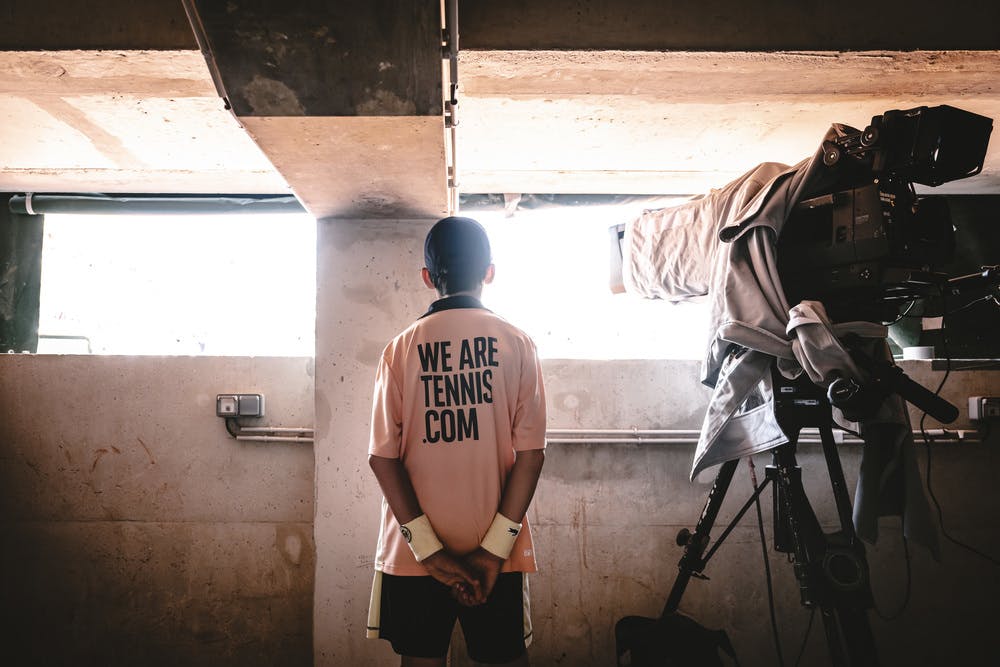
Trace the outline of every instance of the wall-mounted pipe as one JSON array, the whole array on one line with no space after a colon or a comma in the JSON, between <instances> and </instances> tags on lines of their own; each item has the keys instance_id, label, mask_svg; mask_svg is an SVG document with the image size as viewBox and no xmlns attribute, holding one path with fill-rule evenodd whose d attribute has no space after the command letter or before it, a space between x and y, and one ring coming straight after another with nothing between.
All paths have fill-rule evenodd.
<instances>
[{"instance_id":1,"label":"wall-mounted pipe","mask_svg":"<svg viewBox=\"0 0 1000 667\"><path fill-rule=\"evenodd\" d=\"M173 215L190 214L194 215L227 214L247 214L304 213L305 209L295 197L290 195L252 195L234 196L189 194L185 195L106 194L100 193L70 194L43 194L27 193L11 196L9 203L10 212L22 214L89 214L112 215Z\"/></svg>"},{"instance_id":2,"label":"wall-mounted pipe","mask_svg":"<svg viewBox=\"0 0 1000 667\"><path fill-rule=\"evenodd\" d=\"M246 436L242 435L238 435L234 438L239 441L272 442L291 442L312 444L314 441L313 437L276 436L260 435Z\"/></svg>"},{"instance_id":3,"label":"wall-mounted pipe","mask_svg":"<svg viewBox=\"0 0 1000 667\"><path fill-rule=\"evenodd\" d=\"M550 429L545 432L548 443L571 444L675 444L692 445L697 444L701 432L696 430L665 429ZM982 438L977 431L933 429L926 431L928 438L937 443L982 442ZM815 428L802 429L798 442L802 444L820 444L821 440ZM839 444L861 445L865 443L861 438L839 431L834 431L834 439ZM923 439L920 430L913 430L913 437L918 440Z\"/></svg>"},{"instance_id":4,"label":"wall-mounted pipe","mask_svg":"<svg viewBox=\"0 0 1000 667\"><path fill-rule=\"evenodd\" d=\"M445 0L445 25L443 37L443 57L449 61L447 88L449 94L444 103L444 117L446 132L446 163L448 198L447 208L450 215L459 211L459 181L457 159L458 154L457 147L457 103L459 38L458 17L458 0Z\"/></svg>"},{"instance_id":5,"label":"wall-mounted pipe","mask_svg":"<svg viewBox=\"0 0 1000 667\"><path fill-rule=\"evenodd\" d=\"M314 430L311 428L281 427L249 427L239 426L239 433L296 433L312 437Z\"/></svg>"},{"instance_id":6,"label":"wall-mounted pipe","mask_svg":"<svg viewBox=\"0 0 1000 667\"><path fill-rule=\"evenodd\" d=\"M272 442L291 442L311 444L314 442L314 432L312 428L298 427L245 427L239 424L235 417L226 417L225 422L227 432L235 439L239 441ZM293 433L298 435L288 435Z\"/></svg>"},{"instance_id":7,"label":"wall-mounted pipe","mask_svg":"<svg viewBox=\"0 0 1000 667\"><path fill-rule=\"evenodd\" d=\"M691 430L667 429L550 429L546 431L547 443L570 444L665 444L696 445L701 431ZM310 428L280 427L243 427L236 424L235 439L245 441L272 442L297 442L314 443L314 431ZM926 431L928 437L935 443L978 443L983 441L976 431L934 429ZM836 430L833 435L838 444L863 445L863 439ZM798 444L821 444L817 429L803 429ZM921 432L916 429L913 433L915 439L923 438Z\"/></svg>"},{"instance_id":8,"label":"wall-mounted pipe","mask_svg":"<svg viewBox=\"0 0 1000 667\"><path fill-rule=\"evenodd\" d=\"M458 69L459 37L458 0L445 0L445 42L443 56L449 60L449 101L453 106L457 104Z\"/></svg>"}]
</instances>

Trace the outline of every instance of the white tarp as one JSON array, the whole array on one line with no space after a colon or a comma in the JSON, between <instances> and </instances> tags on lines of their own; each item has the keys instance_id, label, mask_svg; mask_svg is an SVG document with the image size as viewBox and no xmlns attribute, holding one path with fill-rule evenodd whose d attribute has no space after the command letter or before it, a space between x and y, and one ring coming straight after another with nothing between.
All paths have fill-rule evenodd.
<instances>
[{"instance_id":1,"label":"white tarp","mask_svg":"<svg viewBox=\"0 0 1000 667\"><path fill-rule=\"evenodd\" d=\"M776 242L794 204L831 186L835 174L822 164L822 147L816 155L793 166L765 162L718 190L673 207L647 211L626 225L623 241L623 282L627 292L644 297L678 301L707 297L711 305L711 322L701 380L714 390L703 424L691 471L691 477L714 465L771 449L789 441L774 418L770 370L774 362L783 374L792 378L805 370L817 385L827 386L835 375L864 380L837 338L849 331L874 340L887 352L885 326L868 322L829 323L821 303L807 302L789 307L777 273ZM907 535L937 551L937 537L927 519L927 505L919 483L907 413L901 399L890 396L874 428L865 433L866 449L856 498L855 524L863 538L875 540L878 513L902 513L903 501L908 502L905 515ZM827 133L825 142L856 131L852 128L834 124ZM887 489L904 489L900 502L882 497ZM893 486L886 474L902 475L903 483ZM891 423L897 426L891 433L885 429ZM880 461L876 470L870 461Z\"/></svg>"}]
</instances>

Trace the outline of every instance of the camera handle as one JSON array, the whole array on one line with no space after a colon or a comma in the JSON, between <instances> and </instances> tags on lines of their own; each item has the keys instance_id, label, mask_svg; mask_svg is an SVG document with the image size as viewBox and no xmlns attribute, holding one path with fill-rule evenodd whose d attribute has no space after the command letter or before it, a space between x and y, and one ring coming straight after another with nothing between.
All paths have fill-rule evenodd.
<instances>
[{"instance_id":1,"label":"camera handle","mask_svg":"<svg viewBox=\"0 0 1000 667\"><path fill-rule=\"evenodd\" d=\"M874 415L887 396L895 393L943 424L953 423L959 417L959 409L949 402L913 380L891 361L875 361L859 348L857 337L847 336L844 341L854 362L868 374L868 380L864 384L848 378L838 378L829 385L827 396L829 403L840 409L849 420L859 422Z\"/></svg>"}]
</instances>

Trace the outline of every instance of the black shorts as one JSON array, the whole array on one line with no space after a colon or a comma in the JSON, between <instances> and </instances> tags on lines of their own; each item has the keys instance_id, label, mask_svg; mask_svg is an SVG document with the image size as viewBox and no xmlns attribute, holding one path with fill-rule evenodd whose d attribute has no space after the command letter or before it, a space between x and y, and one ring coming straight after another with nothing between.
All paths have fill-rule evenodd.
<instances>
[{"instance_id":1,"label":"black shorts","mask_svg":"<svg viewBox=\"0 0 1000 667\"><path fill-rule=\"evenodd\" d=\"M527 578L518 572L501 573L486 603L475 607L461 606L452 596L449 588L429 576L398 576L382 574L378 637L389 640L396 654L413 657L437 658L446 657L456 619L461 625L470 658L479 663L498 664L510 662L520 657L530 641L531 625L528 610Z\"/></svg>"}]
</instances>

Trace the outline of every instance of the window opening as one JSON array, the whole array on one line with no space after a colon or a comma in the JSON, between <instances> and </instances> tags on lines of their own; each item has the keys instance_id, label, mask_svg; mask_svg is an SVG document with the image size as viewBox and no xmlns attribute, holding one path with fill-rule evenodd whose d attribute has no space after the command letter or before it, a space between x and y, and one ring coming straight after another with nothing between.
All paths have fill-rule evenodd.
<instances>
[{"instance_id":1,"label":"window opening","mask_svg":"<svg viewBox=\"0 0 1000 667\"><path fill-rule=\"evenodd\" d=\"M459 214L478 219L489 232L497 271L496 281L484 289L484 305L526 331L535 340L542 358L589 359L703 359L709 340L707 302L674 304L664 301L643 299L629 294L613 294L609 288L609 228L641 213L642 205L555 206L520 211L508 218L502 210L470 210Z\"/></svg>"},{"instance_id":2,"label":"window opening","mask_svg":"<svg viewBox=\"0 0 1000 667\"><path fill-rule=\"evenodd\" d=\"M46 215L42 264L38 353L149 355L313 356L315 344L316 225L311 215L290 213L241 215Z\"/></svg>"}]
</instances>

